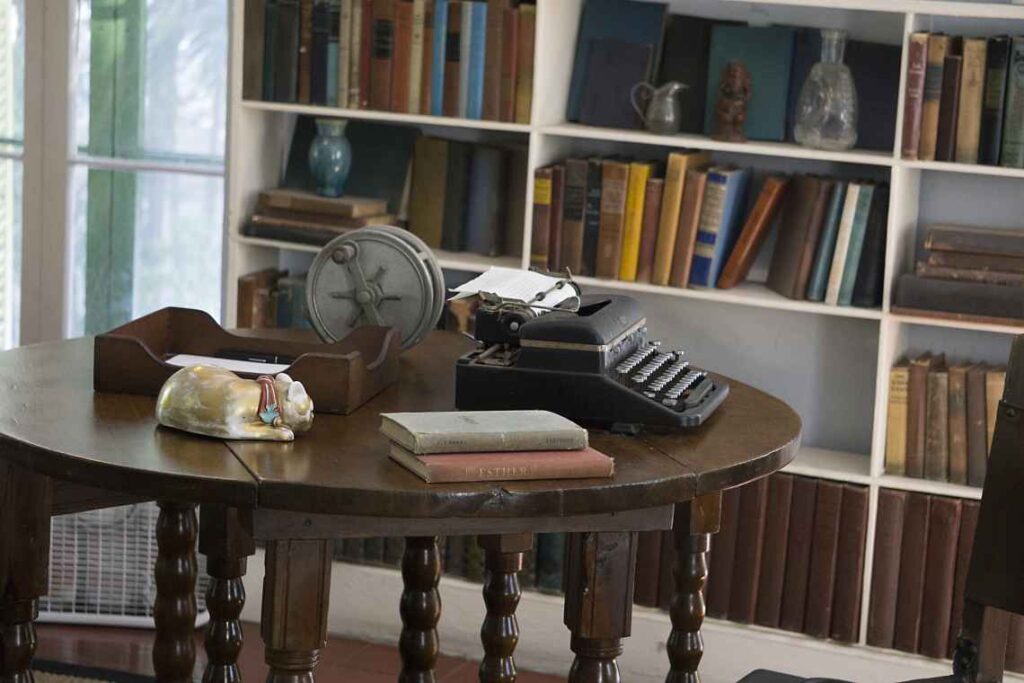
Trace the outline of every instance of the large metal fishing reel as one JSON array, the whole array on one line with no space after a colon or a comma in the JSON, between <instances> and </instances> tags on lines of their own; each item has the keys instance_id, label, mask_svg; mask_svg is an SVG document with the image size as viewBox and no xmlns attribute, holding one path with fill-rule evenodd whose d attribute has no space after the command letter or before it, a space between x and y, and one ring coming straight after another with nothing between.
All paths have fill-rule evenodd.
<instances>
[{"instance_id":1,"label":"large metal fishing reel","mask_svg":"<svg viewBox=\"0 0 1024 683\"><path fill-rule=\"evenodd\" d=\"M403 348L408 348L422 341L437 324L444 307L445 289L442 271L429 247L418 237L403 229L384 225L367 227L344 234L332 240L316 256L307 274L307 302L310 320L314 328L325 341L338 341L357 327L364 325L390 326L398 330Z\"/></svg>"}]
</instances>

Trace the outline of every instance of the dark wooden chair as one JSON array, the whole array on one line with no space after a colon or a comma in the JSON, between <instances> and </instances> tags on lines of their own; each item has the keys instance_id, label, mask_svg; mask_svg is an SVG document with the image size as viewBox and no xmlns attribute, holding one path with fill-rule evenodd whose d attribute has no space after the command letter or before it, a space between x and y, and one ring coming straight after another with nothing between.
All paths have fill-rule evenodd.
<instances>
[{"instance_id":1,"label":"dark wooden chair","mask_svg":"<svg viewBox=\"0 0 1024 683\"><path fill-rule=\"evenodd\" d=\"M1024 334L1015 339L1008 364L1004 394L999 407L965 591L963 621L953 656L953 675L922 680L915 683L995 683L1002 680L1011 614L1024 614L1024 545L1021 534L1024 527ZM766 670L759 670L745 676L740 683L825 683L836 679L820 678L806 679Z\"/></svg>"}]
</instances>

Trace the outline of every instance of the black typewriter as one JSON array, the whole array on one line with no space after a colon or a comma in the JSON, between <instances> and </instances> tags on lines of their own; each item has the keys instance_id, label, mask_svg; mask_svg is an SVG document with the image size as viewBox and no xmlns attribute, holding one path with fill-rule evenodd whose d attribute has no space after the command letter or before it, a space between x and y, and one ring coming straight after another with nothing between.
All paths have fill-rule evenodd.
<instances>
[{"instance_id":1,"label":"black typewriter","mask_svg":"<svg viewBox=\"0 0 1024 683\"><path fill-rule=\"evenodd\" d=\"M475 338L480 347L458 359L456 370L456 407L469 410L546 409L581 423L634 434L646 426L675 427L697 427L707 420L728 395L729 386L691 364L682 351L664 349L659 342L649 340L644 314L636 300L626 296L575 296L570 307L540 311L527 305L484 300L476 316Z\"/></svg>"}]
</instances>

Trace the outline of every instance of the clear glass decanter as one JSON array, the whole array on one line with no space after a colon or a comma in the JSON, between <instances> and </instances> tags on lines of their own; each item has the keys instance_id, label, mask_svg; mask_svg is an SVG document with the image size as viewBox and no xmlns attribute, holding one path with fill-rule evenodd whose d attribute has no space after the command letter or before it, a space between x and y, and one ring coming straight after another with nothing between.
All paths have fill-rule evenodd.
<instances>
[{"instance_id":1,"label":"clear glass decanter","mask_svg":"<svg viewBox=\"0 0 1024 683\"><path fill-rule=\"evenodd\" d=\"M857 139L857 127L858 107L856 88L850 70L843 62L846 40L846 32L838 29L823 29L821 33L822 43L821 61L814 65L802 87L798 103L793 137L801 144L807 147L830 150L845 150L853 147Z\"/></svg>"}]
</instances>

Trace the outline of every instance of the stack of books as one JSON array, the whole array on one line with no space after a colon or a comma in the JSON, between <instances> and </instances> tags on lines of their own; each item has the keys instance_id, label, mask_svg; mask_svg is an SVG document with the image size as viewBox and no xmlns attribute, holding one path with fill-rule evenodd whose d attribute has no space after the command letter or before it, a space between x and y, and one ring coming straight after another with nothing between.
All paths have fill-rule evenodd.
<instances>
[{"instance_id":1,"label":"stack of books","mask_svg":"<svg viewBox=\"0 0 1024 683\"><path fill-rule=\"evenodd\" d=\"M947 364L944 355L927 353L898 363L891 369L887 422L885 471L890 474L943 481L980 487L984 484L987 462L999 404L1005 384L1005 368L975 363Z\"/></svg>"},{"instance_id":2,"label":"stack of books","mask_svg":"<svg viewBox=\"0 0 1024 683\"><path fill-rule=\"evenodd\" d=\"M306 191L282 188L261 191L254 211L242 229L242 234L253 237L321 245L325 244L335 237L349 230L370 225L395 223L395 215L387 213L387 201L382 199L346 196L335 198L325 197Z\"/></svg>"},{"instance_id":3,"label":"stack of books","mask_svg":"<svg viewBox=\"0 0 1024 683\"><path fill-rule=\"evenodd\" d=\"M767 286L787 298L823 302L833 305L875 307L881 305L889 189L884 183L806 175L765 177L753 203L748 209L752 169L711 165L708 152L683 151L670 153L664 165L649 161L628 161L617 158L570 159L535 171L531 264L541 269L679 287L731 288L746 280L770 231L777 225L778 236L767 274Z\"/></svg>"},{"instance_id":4,"label":"stack of books","mask_svg":"<svg viewBox=\"0 0 1024 683\"><path fill-rule=\"evenodd\" d=\"M1019 230L1004 230L944 225L924 227L923 242L919 251L914 273L903 274L897 279L893 305L894 311L946 318L1018 324L1024 319L1024 234Z\"/></svg>"},{"instance_id":5,"label":"stack of books","mask_svg":"<svg viewBox=\"0 0 1024 683\"><path fill-rule=\"evenodd\" d=\"M536 5L512 0L247 0L245 13L243 94L246 99L285 102L522 123L531 121Z\"/></svg>"},{"instance_id":6,"label":"stack of books","mask_svg":"<svg viewBox=\"0 0 1024 683\"><path fill-rule=\"evenodd\" d=\"M282 328L311 329L306 301L306 273L289 275L288 271L275 268L269 268L240 276L238 280L236 315L236 327L241 328Z\"/></svg>"},{"instance_id":7,"label":"stack of books","mask_svg":"<svg viewBox=\"0 0 1024 683\"><path fill-rule=\"evenodd\" d=\"M568 96L566 120L589 125L622 128L641 128L643 124L630 105L631 86L642 81L658 85L675 80L689 86L681 98L681 133L714 134L713 109L723 67L731 61L742 61L752 74L753 91L744 132L751 140L792 141L800 89L814 64L821 60L820 29L782 25L764 26L743 25L733 21L669 13L666 2L637 3L630 0L587 0L582 11ZM843 61L849 66L859 97L858 148L892 152L894 143L902 45L848 40Z\"/></svg>"},{"instance_id":8,"label":"stack of books","mask_svg":"<svg viewBox=\"0 0 1024 683\"><path fill-rule=\"evenodd\" d=\"M381 415L381 433L390 440L390 458L428 483L441 483L606 477L613 476L614 460L588 446L587 430L560 416L546 411L459 411L452 412L390 413Z\"/></svg>"},{"instance_id":9,"label":"stack of books","mask_svg":"<svg viewBox=\"0 0 1024 683\"><path fill-rule=\"evenodd\" d=\"M986 39L920 32L911 35L908 50L902 142L902 157L909 160L942 161L1024 168L1024 76L1016 66L1024 57L1024 37L997 36Z\"/></svg>"}]
</instances>

